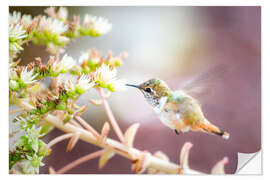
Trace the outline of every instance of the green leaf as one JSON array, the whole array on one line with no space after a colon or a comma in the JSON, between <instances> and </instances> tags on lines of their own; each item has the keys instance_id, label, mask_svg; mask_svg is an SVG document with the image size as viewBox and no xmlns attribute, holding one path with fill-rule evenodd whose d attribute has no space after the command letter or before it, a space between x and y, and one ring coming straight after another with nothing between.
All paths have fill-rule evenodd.
<instances>
[{"instance_id":1,"label":"green leaf","mask_svg":"<svg viewBox=\"0 0 270 180\"><path fill-rule=\"evenodd\" d=\"M47 123L44 123L41 127L40 134L43 136L47 134L53 129L54 129L54 126L51 125Z\"/></svg>"},{"instance_id":2,"label":"green leaf","mask_svg":"<svg viewBox=\"0 0 270 180\"><path fill-rule=\"evenodd\" d=\"M9 171L13 166L13 165L17 163L19 161L23 159L20 153L18 152L9 152Z\"/></svg>"},{"instance_id":3,"label":"green leaf","mask_svg":"<svg viewBox=\"0 0 270 180\"><path fill-rule=\"evenodd\" d=\"M56 105L56 109L59 110L66 110L67 105L66 102L62 101L61 101Z\"/></svg>"}]
</instances>

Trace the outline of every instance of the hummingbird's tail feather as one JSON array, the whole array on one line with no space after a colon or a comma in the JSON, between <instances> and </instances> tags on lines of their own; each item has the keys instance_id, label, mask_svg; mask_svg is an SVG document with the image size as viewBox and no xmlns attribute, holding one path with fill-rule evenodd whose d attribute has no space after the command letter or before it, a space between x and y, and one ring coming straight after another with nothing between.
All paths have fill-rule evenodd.
<instances>
[{"instance_id":1,"label":"hummingbird's tail feather","mask_svg":"<svg viewBox=\"0 0 270 180\"><path fill-rule=\"evenodd\" d=\"M199 125L202 130L213 134L221 136L225 139L229 139L230 135L229 133L219 129L219 128L209 123L200 123L200 125Z\"/></svg>"}]
</instances>

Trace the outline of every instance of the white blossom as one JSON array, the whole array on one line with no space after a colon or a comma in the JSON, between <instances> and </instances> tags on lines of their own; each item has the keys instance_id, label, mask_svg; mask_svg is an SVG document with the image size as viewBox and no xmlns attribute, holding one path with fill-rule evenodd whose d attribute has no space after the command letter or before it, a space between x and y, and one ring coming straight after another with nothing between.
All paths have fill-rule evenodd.
<instances>
[{"instance_id":1,"label":"white blossom","mask_svg":"<svg viewBox=\"0 0 270 180\"><path fill-rule=\"evenodd\" d=\"M62 81L66 90L69 92L73 92L75 89L75 87L71 79L67 80L65 80L63 79Z\"/></svg>"},{"instance_id":2,"label":"white blossom","mask_svg":"<svg viewBox=\"0 0 270 180\"><path fill-rule=\"evenodd\" d=\"M82 75L79 79L77 84L76 87L76 88L80 89L78 90L82 92L82 93L86 91L95 85L93 84L95 83L91 82L91 81L89 77L90 76L84 75Z\"/></svg>"},{"instance_id":3,"label":"white blossom","mask_svg":"<svg viewBox=\"0 0 270 180\"><path fill-rule=\"evenodd\" d=\"M18 80L18 76L15 68L10 67L9 70L9 88L12 90L17 90L19 87L19 85L17 81ZM12 66L12 64L9 65Z\"/></svg>"},{"instance_id":4,"label":"white blossom","mask_svg":"<svg viewBox=\"0 0 270 180\"><path fill-rule=\"evenodd\" d=\"M88 15L85 15L83 23L84 27L94 30L94 32L100 35L105 34L111 30L112 24L110 23L109 22L106 18L93 16L86 14Z\"/></svg>"},{"instance_id":5,"label":"white blossom","mask_svg":"<svg viewBox=\"0 0 270 180\"><path fill-rule=\"evenodd\" d=\"M68 26L64 24L65 23L57 19L54 19L50 17L43 16L40 21L39 25L38 30L42 32L46 31L54 34L59 34L59 35L67 31L68 27Z\"/></svg>"},{"instance_id":6,"label":"white blossom","mask_svg":"<svg viewBox=\"0 0 270 180\"><path fill-rule=\"evenodd\" d=\"M15 25L14 23L13 25L9 25L9 38L12 42L15 41L20 40L26 37L27 37L26 31L24 30L23 29L22 25L18 24Z\"/></svg>"},{"instance_id":7,"label":"white blossom","mask_svg":"<svg viewBox=\"0 0 270 180\"><path fill-rule=\"evenodd\" d=\"M39 140L37 139L41 136L40 133L41 127L37 128L36 128L34 124L30 129L27 129L27 137L31 140L36 141L34 140Z\"/></svg>"},{"instance_id":8,"label":"white blossom","mask_svg":"<svg viewBox=\"0 0 270 180\"><path fill-rule=\"evenodd\" d=\"M38 74L34 74L34 69L33 69L29 71L28 72L27 67L25 67L22 71L20 75L20 77L21 81L25 84L30 84L36 81L37 80L33 80L37 77Z\"/></svg>"},{"instance_id":9,"label":"white blossom","mask_svg":"<svg viewBox=\"0 0 270 180\"><path fill-rule=\"evenodd\" d=\"M11 14L10 12L9 17L9 25L15 25L19 24L23 26L25 30L26 29L32 24L32 19L31 15L23 15L22 17L20 12L17 12L15 11Z\"/></svg>"},{"instance_id":10,"label":"white blossom","mask_svg":"<svg viewBox=\"0 0 270 180\"><path fill-rule=\"evenodd\" d=\"M32 19L31 15L23 15L21 19L21 22L23 26L25 29L29 27L32 23L33 20Z\"/></svg>"},{"instance_id":11,"label":"white blossom","mask_svg":"<svg viewBox=\"0 0 270 180\"><path fill-rule=\"evenodd\" d=\"M20 21L21 17L21 13L19 12L14 11L12 14L10 12L9 17L9 25L11 25L18 24Z\"/></svg>"},{"instance_id":12,"label":"white blossom","mask_svg":"<svg viewBox=\"0 0 270 180\"><path fill-rule=\"evenodd\" d=\"M97 69L94 76L96 77L94 78L100 81L105 84L106 84L116 78L117 72L117 70L115 68L111 69L108 65L104 64L102 64L100 68Z\"/></svg>"},{"instance_id":13,"label":"white blossom","mask_svg":"<svg viewBox=\"0 0 270 180\"><path fill-rule=\"evenodd\" d=\"M14 16L10 16L9 23L9 49L11 52L15 52L15 53L24 49L21 46L23 42L23 39L27 37L28 35L27 36L26 32L23 27L19 22L20 20L20 13L18 13L14 12ZM18 21L17 23L15 22ZM17 20L18 18L19 20Z\"/></svg>"},{"instance_id":14,"label":"white blossom","mask_svg":"<svg viewBox=\"0 0 270 180\"><path fill-rule=\"evenodd\" d=\"M65 54L62 59L61 61L55 61L52 65L52 71L57 74L59 73L63 73L71 69L76 63L71 56L69 56L66 54Z\"/></svg>"},{"instance_id":15,"label":"white blossom","mask_svg":"<svg viewBox=\"0 0 270 180\"><path fill-rule=\"evenodd\" d=\"M115 68L111 69L108 65L104 64L102 64L102 66L96 70L95 74L94 75L95 80L100 83L104 84L108 86L113 90L111 91L121 91L126 89L125 85L127 81L119 79L116 78L117 72Z\"/></svg>"}]
</instances>

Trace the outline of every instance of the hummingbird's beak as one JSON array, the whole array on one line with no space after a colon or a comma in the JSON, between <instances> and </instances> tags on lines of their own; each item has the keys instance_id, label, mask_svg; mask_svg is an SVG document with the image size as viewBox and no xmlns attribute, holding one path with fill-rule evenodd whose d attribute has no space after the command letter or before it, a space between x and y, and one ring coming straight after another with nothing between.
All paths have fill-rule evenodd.
<instances>
[{"instance_id":1,"label":"hummingbird's beak","mask_svg":"<svg viewBox=\"0 0 270 180\"><path fill-rule=\"evenodd\" d=\"M140 86L129 84L124 84L127 86L134 87L140 89Z\"/></svg>"}]
</instances>

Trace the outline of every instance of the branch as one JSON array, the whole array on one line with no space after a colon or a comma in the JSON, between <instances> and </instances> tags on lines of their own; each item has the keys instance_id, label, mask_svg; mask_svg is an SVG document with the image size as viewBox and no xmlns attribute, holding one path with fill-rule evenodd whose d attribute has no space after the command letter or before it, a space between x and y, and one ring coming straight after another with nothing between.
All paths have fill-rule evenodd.
<instances>
[{"instance_id":1,"label":"branch","mask_svg":"<svg viewBox=\"0 0 270 180\"><path fill-rule=\"evenodd\" d=\"M102 101L104 105L105 110L111 124L116 134L120 140L121 142L125 144L125 139L123 134L119 126L116 121L112 112L108 103L106 99L106 97L102 88L98 88L98 91L101 97Z\"/></svg>"},{"instance_id":2,"label":"branch","mask_svg":"<svg viewBox=\"0 0 270 180\"><path fill-rule=\"evenodd\" d=\"M80 133L80 134L79 138L84 141L95 145L101 148L108 148L110 149L119 155L131 160L132 161L136 160L143 152L135 148L126 146L126 145L112 139L108 138L103 142L105 143L100 143L99 139L96 139L94 135L91 132L75 126L68 123L64 124L60 117L55 116L51 114L46 114L42 119L47 122L61 130L67 133ZM167 161L157 158L150 154L148 157L148 166L149 168L153 168L161 171L165 173L177 174L182 168L180 165ZM28 111L34 108L33 106L24 100L18 98L15 102L18 106L22 107L27 111ZM199 172L192 170L191 169L189 173L191 173L198 174Z\"/></svg>"},{"instance_id":3,"label":"branch","mask_svg":"<svg viewBox=\"0 0 270 180\"><path fill-rule=\"evenodd\" d=\"M79 116L75 116L74 118L80 123L81 123L81 125L94 135L96 139L100 139L100 136L98 132L87 123L84 119Z\"/></svg>"},{"instance_id":4,"label":"branch","mask_svg":"<svg viewBox=\"0 0 270 180\"><path fill-rule=\"evenodd\" d=\"M81 129L70 124L64 124L58 117L48 114L43 120L48 122L54 126L67 133L71 133L80 132L80 139L86 142L93 144L102 148L110 148L115 152L118 154L131 160L134 160L134 157L138 157L142 152L140 150L133 148L129 148L123 144L109 138L107 138L103 144L100 144L90 132L83 129ZM150 161L149 166L150 167L161 170L162 171L167 173L171 173L175 174L179 172L179 165L159 159L151 155L149 158Z\"/></svg>"}]
</instances>

